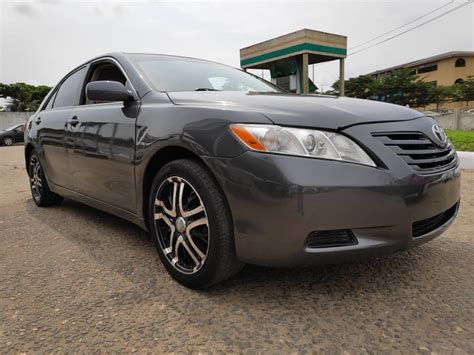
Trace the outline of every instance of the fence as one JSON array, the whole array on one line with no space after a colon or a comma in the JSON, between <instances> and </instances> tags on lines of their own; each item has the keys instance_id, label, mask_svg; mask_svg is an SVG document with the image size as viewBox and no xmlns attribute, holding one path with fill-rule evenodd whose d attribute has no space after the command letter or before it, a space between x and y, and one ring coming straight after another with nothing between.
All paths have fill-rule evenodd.
<instances>
[{"instance_id":1,"label":"fence","mask_svg":"<svg viewBox=\"0 0 474 355\"><path fill-rule=\"evenodd\" d=\"M456 110L452 113L433 117L441 127L445 129L456 130L460 130L465 131L474 130L474 113L468 113Z\"/></svg>"}]
</instances>

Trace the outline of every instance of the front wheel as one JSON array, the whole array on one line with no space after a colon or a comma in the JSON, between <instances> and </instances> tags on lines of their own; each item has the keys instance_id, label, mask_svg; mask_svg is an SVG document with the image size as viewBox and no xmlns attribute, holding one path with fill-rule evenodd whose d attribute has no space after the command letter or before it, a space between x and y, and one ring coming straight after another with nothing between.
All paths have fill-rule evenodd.
<instances>
[{"instance_id":1,"label":"front wheel","mask_svg":"<svg viewBox=\"0 0 474 355\"><path fill-rule=\"evenodd\" d=\"M149 213L150 229L161 260L172 277L185 286L192 288L204 288L230 277L241 269L242 265L237 259L235 253L232 222L229 210L222 193L210 173L200 164L192 160L183 159L171 162L164 166L155 177L152 187L149 202Z\"/></svg>"},{"instance_id":2,"label":"front wheel","mask_svg":"<svg viewBox=\"0 0 474 355\"><path fill-rule=\"evenodd\" d=\"M28 173L30 181L30 187L33 199L37 206L42 207L54 205L59 204L63 201L62 197L54 193L50 190L45 177L43 169L37 154L34 151L29 158L29 166Z\"/></svg>"}]
</instances>

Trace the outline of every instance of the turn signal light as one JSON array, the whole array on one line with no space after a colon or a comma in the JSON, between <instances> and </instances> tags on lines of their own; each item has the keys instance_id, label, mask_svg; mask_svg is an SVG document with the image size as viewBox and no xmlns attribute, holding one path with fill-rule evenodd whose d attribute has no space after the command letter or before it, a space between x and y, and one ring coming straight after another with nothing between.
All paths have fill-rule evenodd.
<instances>
[{"instance_id":1,"label":"turn signal light","mask_svg":"<svg viewBox=\"0 0 474 355\"><path fill-rule=\"evenodd\" d=\"M246 145L250 148L254 150L261 151L267 151L267 150L263 144L259 141L257 137L256 137L244 127L239 125L231 125L231 129L234 134Z\"/></svg>"}]
</instances>

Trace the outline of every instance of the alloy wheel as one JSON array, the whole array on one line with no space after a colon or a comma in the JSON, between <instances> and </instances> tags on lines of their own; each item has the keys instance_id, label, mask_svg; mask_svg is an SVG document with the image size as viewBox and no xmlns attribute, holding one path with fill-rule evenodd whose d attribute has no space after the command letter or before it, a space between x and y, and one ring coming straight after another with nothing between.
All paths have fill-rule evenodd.
<instances>
[{"instance_id":1,"label":"alloy wheel","mask_svg":"<svg viewBox=\"0 0 474 355\"><path fill-rule=\"evenodd\" d=\"M13 139L10 137L6 137L5 139L4 137L3 144L6 146L11 146L13 143Z\"/></svg>"},{"instance_id":2,"label":"alloy wheel","mask_svg":"<svg viewBox=\"0 0 474 355\"><path fill-rule=\"evenodd\" d=\"M161 249L171 265L179 271L188 274L193 274L199 271L204 264L209 250L209 224L205 207L199 195L193 186L186 180L177 176L172 176L163 181L159 187L155 196L154 215L156 229L158 233L158 239Z\"/></svg>"},{"instance_id":3,"label":"alloy wheel","mask_svg":"<svg viewBox=\"0 0 474 355\"><path fill-rule=\"evenodd\" d=\"M39 161L37 157L33 155L30 161L30 183L33 196L33 198L37 201L41 200L43 185L42 176L42 169Z\"/></svg>"}]
</instances>

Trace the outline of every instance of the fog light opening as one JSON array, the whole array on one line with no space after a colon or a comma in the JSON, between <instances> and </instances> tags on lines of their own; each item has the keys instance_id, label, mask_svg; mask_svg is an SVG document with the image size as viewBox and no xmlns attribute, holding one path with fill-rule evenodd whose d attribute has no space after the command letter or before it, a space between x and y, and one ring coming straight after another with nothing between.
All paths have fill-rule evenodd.
<instances>
[{"instance_id":1,"label":"fog light opening","mask_svg":"<svg viewBox=\"0 0 474 355\"><path fill-rule=\"evenodd\" d=\"M338 247L356 245L358 244L358 241L351 230L345 229L347 230L336 230L314 231L310 233L308 237L306 242L306 246L310 248L323 248Z\"/></svg>"}]
</instances>

